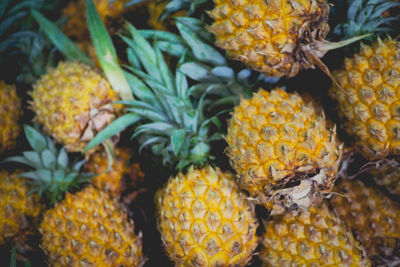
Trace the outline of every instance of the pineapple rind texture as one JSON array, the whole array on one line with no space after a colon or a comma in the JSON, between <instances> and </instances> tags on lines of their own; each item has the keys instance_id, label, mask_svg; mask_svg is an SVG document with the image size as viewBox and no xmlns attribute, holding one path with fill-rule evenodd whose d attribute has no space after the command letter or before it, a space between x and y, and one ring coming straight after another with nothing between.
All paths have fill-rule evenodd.
<instances>
[{"instance_id":1,"label":"pineapple rind texture","mask_svg":"<svg viewBox=\"0 0 400 267\"><path fill-rule=\"evenodd\" d=\"M335 84L330 91L330 95L338 101L338 109L339 113L345 120L344 127L350 135L355 136L357 146L361 153L368 159L373 160L389 156L400 156L400 42L388 38L384 40L379 39L370 46L362 44L359 53L355 54L352 58L346 58L343 68L332 73L342 88L338 88Z\"/></svg>"},{"instance_id":2,"label":"pineapple rind texture","mask_svg":"<svg viewBox=\"0 0 400 267\"><path fill-rule=\"evenodd\" d=\"M89 39L89 31L87 26L86 11L86 7L85 0L80 0L76 1L72 1L63 9L62 14L63 17L68 17L68 21L63 27L63 31L67 36L72 37L80 41ZM98 12L103 23L109 24L108 18L111 18L115 19L122 15L124 11L124 5L130 0L119 0L115 1L105 0L93 0L94 3Z\"/></svg>"},{"instance_id":3,"label":"pineapple rind texture","mask_svg":"<svg viewBox=\"0 0 400 267\"><path fill-rule=\"evenodd\" d=\"M391 194L400 196L400 167L398 166L394 167L387 165L388 166L383 166L375 167L369 170L370 174L371 172L372 177L376 184L383 187Z\"/></svg>"},{"instance_id":4,"label":"pineapple rind texture","mask_svg":"<svg viewBox=\"0 0 400 267\"><path fill-rule=\"evenodd\" d=\"M105 152L101 151L94 153L86 163L85 168L89 173L99 174L90 181L96 188L110 193L114 197L120 196L126 186L125 182L131 184L133 187L144 180L144 173L141 171L139 163L130 163L131 150L127 148L116 148L114 151L114 156L113 164L110 171L106 172L108 167L108 159ZM125 175L128 179L128 181L124 181Z\"/></svg>"},{"instance_id":5,"label":"pineapple rind texture","mask_svg":"<svg viewBox=\"0 0 400 267\"><path fill-rule=\"evenodd\" d=\"M64 144L67 150L71 152L82 152L93 136L111 122L116 116L120 105L113 105L112 102L119 100L118 94L112 88L107 79L90 66L76 62L60 62L56 68L51 70L40 78L35 84L32 93L32 108L36 114L35 121L44 127L44 131L49 134L58 142Z\"/></svg>"},{"instance_id":6,"label":"pineapple rind texture","mask_svg":"<svg viewBox=\"0 0 400 267\"><path fill-rule=\"evenodd\" d=\"M10 172L4 171L0 171L0 245L3 245L15 236L24 234L24 231L29 229L32 225L32 223L37 223L38 221L43 207L40 203L38 195L29 193L31 189L25 179L17 176L23 171Z\"/></svg>"},{"instance_id":7,"label":"pineapple rind texture","mask_svg":"<svg viewBox=\"0 0 400 267\"><path fill-rule=\"evenodd\" d=\"M256 231L258 224L254 212L254 206L239 189L230 173L224 173L219 169L208 166L200 169L190 169L187 174L180 174L170 179L165 187L156 194L156 200L158 216L158 225L167 254L174 260L177 266L245 266L251 259L258 242Z\"/></svg>"},{"instance_id":8,"label":"pineapple rind texture","mask_svg":"<svg viewBox=\"0 0 400 267\"><path fill-rule=\"evenodd\" d=\"M303 0L289 1L275 0L271 1L257 0L214 0L215 8L208 13L215 20L209 29L216 37L216 46L226 50L229 57L241 61L252 68L271 76L295 76L300 70L312 67L312 63L307 60L301 47L310 44L315 40L321 40L325 38L329 30L328 19L329 9L327 1L321 0Z\"/></svg>"},{"instance_id":9,"label":"pineapple rind texture","mask_svg":"<svg viewBox=\"0 0 400 267\"><path fill-rule=\"evenodd\" d=\"M0 154L15 147L16 143L16 139L21 131L20 127L18 123L21 115L21 101L18 96L14 85L7 85L4 81L0 81Z\"/></svg>"},{"instance_id":10,"label":"pineapple rind texture","mask_svg":"<svg viewBox=\"0 0 400 267\"><path fill-rule=\"evenodd\" d=\"M271 220L263 220L265 232L261 238L260 258L265 266L350 266L354 267L359 266L371 266L369 261L360 245L354 238L351 232L343 222L330 211L326 203L321 203L320 205L314 206L307 211L303 211L299 212L293 211L285 215L273 217Z\"/></svg>"},{"instance_id":11,"label":"pineapple rind texture","mask_svg":"<svg viewBox=\"0 0 400 267\"><path fill-rule=\"evenodd\" d=\"M241 99L240 105L236 106L229 124L226 139L229 146L228 153L232 164L238 174L240 186L249 192L251 196L261 203L274 214L284 213L288 209L296 207L307 208L314 202L320 200L322 195L331 191L335 181L343 147L341 143L337 140L335 128L328 129L323 113L317 112L312 103L306 103L298 94L286 92L279 88L268 92L262 89L250 99ZM315 174L314 178L309 176L309 174ZM300 185L290 185L294 182Z\"/></svg>"},{"instance_id":12,"label":"pineapple rind texture","mask_svg":"<svg viewBox=\"0 0 400 267\"><path fill-rule=\"evenodd\" d=\"M140 266L145 262L142 253L142 244L141 235L136 235L134 231L134 225L132 221L128 220L127 214L121 209L118 203L110 198L108 194L89 186L75 194L67 193L65 199L61 202L57 203L54 208L47 211L40 226L40 231L43 237L41 246L48 257L49 262L51 266L122 266L126 267L131 266Z\"/></svg>"},{"instance_id":13,"label":"pineapple rind texture","mask_svg":"<svg viewBox=\"0 0 400 267\"><path fill-rule=\"evenodd\" d=\"M343 180L335 187L336 191L347 196L342 196L338 195L331 198L331 202L335 211L341 218L352 230L360 241L362 246L366 249L368 256L371 258L384 255L389 256L394 252L399 253L400 247L400 205L387 197L376 188L367 186L360 181Z\"/></svg>"}]
</instances>

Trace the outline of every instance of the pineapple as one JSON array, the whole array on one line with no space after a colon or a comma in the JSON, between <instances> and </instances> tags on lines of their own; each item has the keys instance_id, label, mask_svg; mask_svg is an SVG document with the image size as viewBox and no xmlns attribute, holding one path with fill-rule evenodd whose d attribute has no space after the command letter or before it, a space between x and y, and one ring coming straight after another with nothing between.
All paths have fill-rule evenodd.
<instances>
[{"instance_id":1,"label":"pineapple","mask_svg":"<svg viewBox=\"0 0 400 267\"><path fill-rule=\"evenodd\" d=\"M6 160L23 163L34 169L21 175L30 178L33 186L33 191L38 193L49 204L49 208L43 215L43 219L39 226L39 230L43 236L41 246L47 256L51 266L76 266L80 265L91 266L141 266L143 262L141 234L135 235L133 222L128 219L126 212L122 210L117 200L112 200L108 194L91 186L75 193L69 191L81 189L94 175L80 172L80 168L86 162L80 161L70 164L68 156L64 148L57 149L50 138L43 135L38 130L26 125L24 129L28 140L34 151L23 152L23 156L11 157Z\"/></svg>"},{"instance_id":2,"label":"pineapple","mask_svg":"<svg viewBox=\"0 0 400 267\"><path fill-rule=\"evenodd\" d=\"M0 170L0 245L3 245L8 242L13 238L17 236L22 237L31 226L37 224L38 222L43 208L37 195L30 193L31 187L25 178L20 177L21 171L10 172L2 170Z\"/></svg>"},{"instance_id":3,"label":"pineapple","mask_svg":"<svg viewBox=\"0 0 400 267\"><path fill-rule=\"evenodd\" d=\"M333 73L333 75L342 88L334 84L330 91L331 96L337 100L339 113L345 120L344 126L348 133L356 137L356 146L365 157L370 160L374 160L385 157L391 156L395 157L400 155L400 42L388 38L384 40L379 39L371 45L362 44L359 52L351 58L346 58L343 68Z\"/></svg>"},{"instance_id":4,"label":"pineapple","mask_svg":"<svg viewBox=\"0 0 400 267\"><path fill-rule=\"evenodd\" d=\"M91 180L92 185L98 189L109 192L112 197L119 197L125 189L126 183L132 184L134 187L144 179L144 174L140 168L139 163L129 163L131 152L128 148L117 148L113 151L115 157L110 171L107 171L108 167L108 162L106 153L103 151L94 153L86 163L84 168L89 172L99 175ZM124 181L124 177L129 179Z\"/></svg>"},{"instance_id":5,"label":"pineapple","mask_svg":"<svg viewBox=\"0 0 400 267\"><path fill-rule=\"evenodd\" d=\"M14 147L16 143L16 139L20 132L20 127L18 123L21 115L21 101L18 96L14 85L7 85L4 81L0 81L0 154Z\"/></svg>"},{"instance_id":6,"label":"pineapple","mask_svg":"<svg viewBox=\"0 0 400 267\"><path fill-rule=\"evenodd\" d=\"M64 144L67 150L71 152L78 152L83 151L86 146L88 141L100 130L104 128L108 123L114 119L119 109L117 105L113 105L113 102L119 100L119 96L112 88L108 81L97 71L89 66L82 63L74 62L60 62L56 68L51 70L40 78L33 86L32 96L33 100L31 104L33 109L36 114L35 121L44 127L44 131L52 136L58 142Z\"/></svg>"},{"instance_id":7,"label":"pineapple","mask_svg":"<svg viewBox=\"0 0 400 267\"><path fill-rule=\"evenodd\" d=\"M112 200L108 194L90 186L75 194L67 193L65 199L55 205L55 207L47 211L40 226L40 231L43 237L41 245L48 257L49 262L51 266L78 266L82 265L89 266L143 266L144 260L141 249L142 247L141 234L137 236L134 232L134 227L133 222L128 220L127 215L120 207L116 200Z\"/></svg>"},{"instance_id":8,"label":"pineapple","mask_svg":"<svg viewBox=\"0 0 400 267\"><path fill-rule=\"evenodd\" d=\"M263 266L362 266L371 266L369 261L360 245L354 238L351 232L348 228L328 207L325 202L315 206L306 211L292 211L286 215L273 217L272 219L264 221L265 232L261 238L260 258L263 262Z\"/></svg>"},{"instance_id":9,"label":"pineapple","mask_svg":"<svg viewBox=\"0 0 400 267\"><path fill-rule=\"evenodd\" d=\"M168 3L168 1L164 1L160 2L159 0L149 0L146 2L146 6L149 17L147 24L151 27L157 30L167 30L167 26L172 23L171 22L171 17L166 18L167 21L161 21L161 17L165 8ZM169 16L184 16L185 12L183 11L178 11L180 12L175 12Z\"/></svg>"},{"instance_id":10,"label":"pineapple","mask_svg":"<svg viewBox=\"0 0 400 267\"><path fill-rule=\"evenodd\" d=\"M385 166L374 167L370 169L369 168L370 175L371 174L373 179L376 184L383 187L391 194L400 196L400 170L399 166L393 167L389 165L383 165Z\"/></svg>"},{"instance_id":11,"label":"pineapple","mask_svg":"<svg viewBox=\"0 0 400 267\"><path fill-rule=\"evenodd\" d=\"M186 174L181 173L170 179L163 189L158 193L156 199L158 214L159 228L167 253L175 262L177 266L244 266L250 261L254 251L258 244L258 239L255 232L258 225L254 213L254 206L239 189L233 178L233 175L227 172L223 172L218 168L208 166L200 169L190 168Z\"/></svg>"},{"instance_id":12,"label":"pineapple","mask_svg":"<svg viewBox=\"0 0 400 267\"><path fill-rule=\"evenodd\" d=\"M329 12L328 2L324 0L310 0L288 1L276 0L272 1L254 0L244 1L234 0L230 1L224 0L214 0L215 8L208 14L215 20L209 29L216 37L216 45L225 50L230 58L241 61L255 70L265 73L271 76L286 76L293 77L302 69L312 68L314 63L326 53L320 46L329 32L328 18Z\"/></svg>"},{"instance_id":13,"label":"pineapple","mask_svg":"<svg viewBox=\"0 0 400 267\"><path fill-rule=\"evenodd\" d=\"M131 25L128 25L130 35L122 38L128 43L140 62L139 66L130 66L126 76L133 86L132 91L135 95L135 100L124 101L128 111L124 118L132 117L130 124L141 120L132 137L140 137L141 149L149 147L154 154L161 157L164 164L174 170L179 169L179 174L171 176L164 187L155 196L158 226L167 253L177 266L244 266L250 261L257 244L256 228L258 224L254 212L254 206L239 189L229 172L223 172L217 167L212 166L211 144L212 140L220 140L220 134L213 131L213 125L219 125L218 118L212 114L208 118L204 114L205 97L207 90L203 92L202 101L193 101L190 95L193 88L189 87L187 76L172 64L168 65L157 45L149 43L140 32ZM110 136L108 129L112 130L117 127L112 124L98 135ZM92 142L87 149L96 144ZM98 142L103 141L97 136ZM179 63L183 63L183 57Z\"/></svg>"},{"instance_id":14,"label":"pineapple","mask_svg":"<svg viewBox=\"0 0 400 267\"><path fill-rule=\"evenodd\" d=\"M238 174L240 186L249 192L254 199L261 203L274 214L283 214L287 209L298 208L307 209L313 202L319 202L322 196L329 196L336 179L342 152L343 146L337 139L335 127L328 129L324 114L320 112L310 103L305 102L298 94L286 92L282 89L278 88L269 92L261 90L250 99L242 99L239 106L235 107L232 117L229 122L226 140L229 146L228 153L233 166Z\"/></svg>"},{"instance_id":15,"label":"pineapple","mask_svg":"<svg viewBox=\"0 0 400 267\"><path fill-rule=\"evenodd\" d=\"M89 31L87 26L86 11L86 7L85 0L79 0L75 1L70 1L66 7L62 11L62 16L68 18L67 23L63 26L63 31L66 35L79 41L88 40L89 36ZM94 0L94 3L103 22L110 26L112 19L118 19L125 12L124 5L128 3L131 0L119 0L115 1L107 0Z\"/></svg>"},{"instance_id":16,"label":"pineapple","mask_svg":"<svg viewBox=\"0 0 400 267\"><path fill-rule=\"evenodd\" d=\"M346 222L366 249L369 257L375 260L379 257L397 256L400 256L400 207L399 203L392 201L376 188L367 186L360 181L342 180L336 188L337 192L345 194L346 196L336 195L332 197L331 202L336 213L340 216L342 220Z\"/></svg>"}]
</instances>

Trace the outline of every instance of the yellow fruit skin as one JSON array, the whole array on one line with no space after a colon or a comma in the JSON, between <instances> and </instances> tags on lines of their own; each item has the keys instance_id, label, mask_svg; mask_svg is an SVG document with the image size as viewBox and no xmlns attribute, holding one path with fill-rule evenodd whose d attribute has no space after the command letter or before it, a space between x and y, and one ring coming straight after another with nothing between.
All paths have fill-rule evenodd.
<instances>
[{"instance_id":1,"label":"yellow fruit skin","mask_svg":"<svg viewBox=\"0 0 400 267\"><path fill-rule=\"evenodd\" d=\"M108 166L108 161L106 153L103 151L94 153L84 166L87 171L98 175L90 181L96 188L110 193L112 197L119 197L125 189L126 185L125 183L128 183L134 186L144 180L144 173L141 171L139 163L129 163L131 152L128 148L116 148L114 151L114 160L110 171L106 173ZM127 177L130 181L124 181L123 177Z\"/></svg>"},{"instance_id":2,"label":"yellow fruit skin","mask_svg":"<svg viewBox=\"0 0 400 267\"><path fill-rule=\"evenodd\" d=\"M120 99L106 79L95 70L89 66L78 62L61 62L55 69L51 69L48 73L42 76L35 84L32 93L33 98L32 107L36 114L35 121L44 127L44 131L49 134L58 142L64 144L67 150L71 152L83 151L87 144L93 137L98 132L111 122L116 116L119 106L111 103Z\"/></svg>"},{"instance_id":3,"label":"yellow fruit skin","mask_svg":"<svg viewBox=\"0 0 400 267\"><path fill-rule=\"evenodd\" d=\"M208 166L200 169L190 169L187 174L180 173L176 177L170 178L165 187L156 194L156 200L158 215L158 226L167 253L177 266L244 266L250 261L258 242L256 231L258 224L254 212L254 207L239 189L230 173L224 173L219 169Z\"/></svg>"},{"instance_id":4,"label":"yellow fruit skin","mask_svg":"<svg viewBox=\"0 0 400 267\"><path fill-rule=\"evenodd\" d=\"M16 90L15 86L11 85L7 85L4 81L0 81L0 154L6 151L11 149L15 146L17 138L20 132L19 120L22 112L21 109L21 101L18 96Z\"/></svg>"},{"instance_id":5,"label":"yellow fruit skin","mask_svg":"<svg viewBox=\"0 0 400 267\"><path fill-rule=\"evenodd\" d=\"M41 246L48 257L50 266L141 266L144 262L142 251L142 244L141 235L136 236L134 232L134 225L132 221L128 220L127 214L121 210L119 204L115 201L111 200L107 193L101 191L90 186L75 194L67 193L65 199L54 207L46 212L39 229L42 234L42 242Z\"/></svg>"},{"instance_id":6,"label":"yellow fruit skin","mask_svg":"<svg viewBox=\"0 0 400 267\"><path fill-rule=\"evenodd\" d=\"M33 193L29 193L31 189L24 178L18 177L21 171L17 171L12 173L5 171L0 171L0 245L3 245L17 235L24 235L25 231L38 222L42 209L43 208L39 201L39 197Z\"/></svg>"},{"instance_id":7,"label":"yellow fruit skin","mask_svg":"<svg viewBox=\"0 0 400 267\"><path fill-rule=\"evenodd\" d=\"M345 120L344 126L349 134L355 136L357 147L367 159L373 160L383 157L400 155L400 43L390 39L378 40L370 46L365 45L361 45L360 51L351 58L346 58L343 68L333 73L333 75L343 89L339 88L335 85L331 88L330 95L338 101L338 109L339 113Z\"/></svg>"},{"instance_id":8,"label":"yellow fruit skin","mask_svg":"<svg viewBox=\"0 0 400 267\"><path fill-rule=\"evenodd\" d=\"M392 253L399 253L400 249L400 205L387 197L375 187L368 187L359 181L343 180L335 188L337 192L347 195L347 197L338 195L333 196L331 200L332 205L335 211L341 218L350 227L367 251L368 256L371 258L378 256L390 255Z\"/></svg>"},{"instance_id":9,"label":"yellow fruit skin","mask_svg":"<svg viewBox=\"0 0 400 267\"><path fill-rule=\"evenodd\" d=\"M229 146L228 153L232 164L238 174L240 186L249 192L251 196L261 203L274 214L282 214L285 210L297 207L308 208L312 202L320 201L322 195L331 191L335 181L342 151L342 145L337 141L335 128L328 130L324 115L317 112L311 103L305 103L299 95L292 93L288 93L279 88L269 92L261 90L250 99L242 99L239 106L235 107L232 117L229 122L226 139ZM309 174L320 174L311 180ZM298 185L292 183L302 182Z\"/></svg>"},{"instance_id":10,"label":"yellow fruit skin","mask_svg":"<svg viewBox=\"0 0 400 267\"><path fill-rule=\"evenodd\" d=\"M313 39L323 39L329 31L328 19L329 9L327 1L321 0L306 0L290 1L274 0L270 1L260 0L214 0L215 7L209 14L215 20L209 30L216 35L216 45L226 50L229 57L243 62L254 69L272 76L294 76L302 69L313 67L303 56L301 50L302 46L312 43Z\"/></svg>"},{"instance_id":11,"label":"yellow fruit skin","mask_svg":"<svg viewBox=\"0 0 400 267\"><path fill-rule=\"evenodd\" d=\"M90 40L89 36L89 32L87 24L86 13L86 7L85 0L70 1L67 6L63 9L62 13L62 17L67 17L68 19L67 23L63 26L63 32L68 36L80 41L85 40ZM94 3L102 21L107 25L110 24L109 18L116 19L123 14L124 10L124 5L131 0L119 0L115 1L105 0L93 0Z\"/></svg>"},{"instance_id":12,"label":"yellow fruit skin","mask_svg":"<svg viewBox=\"0 0 400 267\"><path fill-rule=\"evenodd\" d=\"M320 205L311 207L308 211L297 212L293 211L283 216L277 216L268 221L264 221L265 232L261 238L260 258L263 262L263 266L280 266L284 267L297 266L350 266L354 267L371 265L363 250L353 236L351 232L343 222L330 211L326 203L321 203Z\"/></svg>"}]
</instances>

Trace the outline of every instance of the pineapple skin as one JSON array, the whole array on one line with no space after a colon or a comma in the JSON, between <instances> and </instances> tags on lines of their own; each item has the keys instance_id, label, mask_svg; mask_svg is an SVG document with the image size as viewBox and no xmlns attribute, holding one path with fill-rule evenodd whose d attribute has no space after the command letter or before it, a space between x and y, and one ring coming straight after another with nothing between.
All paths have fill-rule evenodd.
<instances>
[{"instance_id":1,"label":"pineapple skin","mask_svg":"<svg viewBox=\"0 0 400 267\"><path fill-rule=\"evenodd\" d=\"M41 246L48 257L51 266L142 266L144 262L142 251L142 241L141 234L136 235L134 231L134 225L132 221L128 220L127 214L122 211L117 201L111 199L107 193L98 190L91 186L89 186L75 194L67 193L65 199L61 202L57 203L54 208L45 212L44 217L39 229L42 235L42 241Z\"/></svg>"},{"instance_id":2,"label":"pineapple skin","mask_svg":"<svg viewBox=\"0 0 400 267\"><path fill-rule=\"evenodd\" d=\"M371 174L373 179L377 185L384 187L390 194L400 196L400 166L394 167L387 165L385 166L375 167L369 170Z\"/></svg>"},{"instance_id":3,"label":"pineapple skin","mask_svg":"<svg viewBox=\"0 0 400 267\"><path fill-rule=\"evenodd\" d=\"M250 67L271 76L286 76L293 77L302 69L309 68L313 66L301 54L299 47L312 43L313 39L323 39L329 31L328 19L329 9L327 1L321 0L310 0L288 1L276 0L272 1L256 0L214 0L215 8L208 14L215 20L209 29L216 37L216 45L225 50L230 58L241 61Z\"/></svg>"},{"instance_id":4,"label":"pineapple skin","mask_svg":"<svg viewBox=\"0 0 400 267\"><path fill-rule=\"evenodd\" d=\"M351 232L348 228L334 213L330 211L326 203L311 207L308 211L299 212L293 211L285 215L273 217L271 220L263 220L265 231L260 240L262 246L259 254L264 266L355 266L372 266L359 244L354 238Z\"/></svg>"},{"instance_id":5,"label":"pineapple skin","mask_svg":"<svg viewBox=\"0 0 400 267\"><path fill-rule=\"evenodd\" d=\"M43 126L45 132L50 135L58 142L64 144L67 151L72 152L82 152L92 137L110 123L116 116L121 105L113 105L112 102L119 100L119 96L112 88L108 81L104 77L91 67L82 63L74 62L60 62L58 66L44 75L34 84L32 94L32 108L36 114L35 121L39 124Z\"/></svg>"},{"instance_id":6,"label":"pineapple skin","mask_svg":"<svg viewBox=\"0 0 400 267\"><path fill-rule=\"evenodd\" d=\"M29 193L31 188L25 179L17 176L23 171L8 172L0 170L0 246L12 240L11 239L16 236L22 237L31 226L37 224L40 217L43 207L40 203L38 195Z\"/></svg>"},{"instance_id":7,"label":"pineapple skin","mask_svg":"<svg viewBox=\"0 0 400 267\"><path fill-rule=\"evenodd\" d=\"M105 152L101 151L94 153L86 163L85 166L86 171L99 175L91 180L92 185L98 189L108 192L113 197L119 197L125 189L126 186L123 180L124 176L128 177L129 179L128 183L135 187L139 183L143 181L145 175L140 168L139 162L130 163L131 150L127 148L116 148L114 151L114 160L110 171L106 173L108 166L108 160Z\"/></svg>"},{"instance_id":8,"label":"pineapple skin","mask_svg":"<svg viewBox=\"0 0 400 267\"><path fill-rule=\"evenodd\" d=\"M383 157L400 155L400 43L389 38L384 40L379 39L370 46L362 44L359 53L355 54L352 58L346 58L342 69L334 72L333 75L336 79L343 89L339 88L335 85L330 89L330 95L337 100L339 113L345 120L344 127L348 133L356 138L356 144L363 156L370 160L374 160Z\"/></svg>"},{"instance_id":9,"label":"pineapple skin","mask_svg":"<svg viewBox=\"0 0 400 267\"><path fill-rule=\"evenodd\" d=\"M14 85L7 85L4 81L0 81L0 154L15 147L17 138L21 130L18 123L22 113L21 108L21 101L17 94L16 89Z\"/></svg>"},{"instance_id":10,"label":"pineapple skin","mask_svg":"<svg viewBox=\"0 0 400 267\"><path fill-rule=\"evenodd\" d=\"M298 94L286 92L279 88L269 92L261 90L250 99L241 99L240 105L236 106L229 122L226 140L229 146L228 152L232 165L238 174L239 183L241 187L249 192L251 196L261 203L275 215L284 213L288 209L298 207L306 209L314 202L318 202L324 194L330 192L335 182L343 148L337 139L335 127L328 130L324 115L316 110L311 103L306 103ZM307 174L319 174L315 180L310 180ZM287 187L288 183L301 181L300 185Z\"/></svg>"},{"instance_id":11,"label":"pineapple skin","mask_svg":"<svg viewBox=\"0 0 400 267\"><path fill-rule=\"evenodd\" d=\"M251 259L258 242L256 231L258 224L254 212L254 206L239 189L230 173L224 173L218 168L208 166L200 169L191 168L186 175L181 173L170 179L162 190L158 191L155 198L157 207L158 227L167 253L171 259L175 261L176 266L245 266Z\"/></svg>"},{"instance_id":12,"label":"pineapple skin","mask_svg":"<svg viewBox=\"0 0 400 267\"><path fill-rule=\"evenodd\" d=\"M87 26L86 11L86 5L85 0L78 0L69 2L62 12L62 17L68 17L68 21L63 27L63 32L68 36L80 41L86 40L90 40L89 35L89 31ZM131 0L121 0L115 1L105 0L93 0L94 3L102 21L107 25L110 24L110 19L118 19L124 12L124 5Z\"/></svg>"},{"instance_id":13,"label":"pineapple skin","mask_svg":"<svg viewBox=\"0 0 400 267\"><path fill-rule=\"evenodd\" d=\"M400 205L387 197L380 191L376 188L367 186L360 181L352 180L342 180L335 189L346 196L334 196L330 199L335 211L340 217L352 230L360 241L361 245L366 249L368 256L372 259L378 256L389 256L393 253L400 250Z\"/></svg>"}]
</instances>

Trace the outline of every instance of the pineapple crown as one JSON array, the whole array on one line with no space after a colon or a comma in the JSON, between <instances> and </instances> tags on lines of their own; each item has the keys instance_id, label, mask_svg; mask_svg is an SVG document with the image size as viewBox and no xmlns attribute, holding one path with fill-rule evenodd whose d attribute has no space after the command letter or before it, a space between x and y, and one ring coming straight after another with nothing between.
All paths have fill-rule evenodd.
<instances>
[{"instance_id":1,"label":"pineapple crown","mask_svg":"<svg viewBox=\"0 0 400 267\"><path fill-rule=\"evenodd\" d=\"M38 195L47 199L53 204L57 201L62 199L65 193L73 189L77 189L83 184L89 181L95 175L80 172L81 166L85 163L85 159L74 163L70 163L68 156L64 148L58 149L54 146L53 140L49 137L44 135L38 130L28 125L24 125L24 129L26 137L33 151L25 151L22 156L16 156L5 159L4 162L15 162L25 164L34 170L20 174L20 177L31 179L33 187L32 191L38 193Z\"/></svg>"},{"instance_id":2,"label":"pineapple crown","mask_svg":"<svg viewBox=\"0 0 400 267\"><path fill-rule=\"evenodd\" d=\"M2 78L10 79L10 73L13 79L17 78L21 82L30 83L45 71L46 67L50 65L53 59L50 44L43 36L33 19L30 10L40 10L44 12L48 12L57 8L60 1L46 0L21 0L23 1L3 0L0 5L0 33L1 37L0 46L0 63L8 62L12 62L16 65L5 64L1 64L8 67L0 73L7 73L7 77ZM49 57L44 55L50 54Z\"/></svg>"},{"instance_id":3,"label":"pineapple crown","mask_svg":"<svg viewBox=\"0 0 400 267\"><path fill-rule=\"evenodd\" d=\"M344 39L358 35L376 32L386 32L391 30L390 27L384 27L397 18L391 17L383 17L381 16L383 12L391 8L400 5L397 3L385 0L343 0L336 2L333 14L334 14L336 18L340 17L345 18L345 21L339 22L332 33ZM341 15L338 13L343 10L348 13Z\"/></svg>"},{"instance_id":4,"label":"pineapple crown","mask_svg":"<svg viewBox=\"0 0 400 267\"><path fill-rule=\"evenodd\" d=\"M139 32L147 39L153 41L155 46L168 55L179 58L185 56L185 61L178 66L179 70L196 83L192 88L191 95L197 99L206 90L208 96L213 95L214 99L209 98L205 100L205 105L208 109L225 105L232 107L237 105L239 101L239 96L251 97L254 91L266 84L272 84L278 82L280 78L272 78L262 74L246 69L236 69L231 67L231 65L219 50L215 49L213 45L214 41L214 36L206 30L206 25L201 21L197 19L188 17L177 17L176 24L179 34L154 30L140 30ZM132 66L138 62L136 55L128 47L128 53Z\"/></svg>"}]
</instances>

